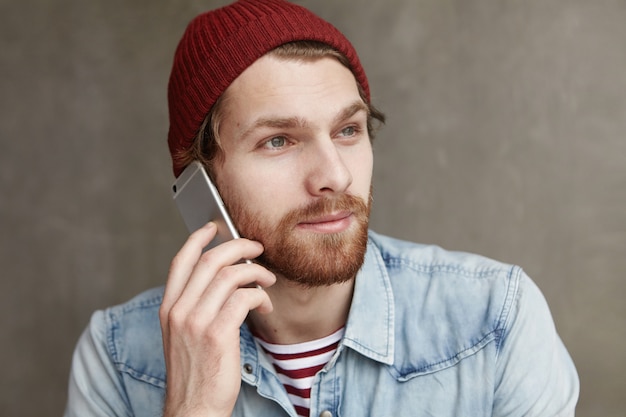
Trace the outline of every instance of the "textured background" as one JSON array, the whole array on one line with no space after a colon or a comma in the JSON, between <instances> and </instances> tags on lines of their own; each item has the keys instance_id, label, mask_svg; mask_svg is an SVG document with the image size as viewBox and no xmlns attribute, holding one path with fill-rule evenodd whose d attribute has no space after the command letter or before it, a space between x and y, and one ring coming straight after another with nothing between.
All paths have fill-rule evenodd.
<instances>
[{"instance_id":1,"label":"textured background","mask_svg":"<svg viewBox=\"0 0 626 417\"><path fill-rule=\"evenodd\" d=\"M374 229L400 237L478 253L523 265L544 292L552 308L557 326L579 369L583 387L577 416L622 416L626 405L626 276L626 0L425 0L349 1L299 1L343 29L357 47L370 78L375 103L387 113L389 122L376 141ZM0 416L61 415L65 400L67 375L73 346L93 310L121 302L145 288L164 283L169 262L185 238L184 227L169 197L171 175L165 141L167 129L166 84L174 48L187 22L197 13L224 3L186 0L171 2L104 0L0 1L0 337Z\"/></svg>"}]
</instances>

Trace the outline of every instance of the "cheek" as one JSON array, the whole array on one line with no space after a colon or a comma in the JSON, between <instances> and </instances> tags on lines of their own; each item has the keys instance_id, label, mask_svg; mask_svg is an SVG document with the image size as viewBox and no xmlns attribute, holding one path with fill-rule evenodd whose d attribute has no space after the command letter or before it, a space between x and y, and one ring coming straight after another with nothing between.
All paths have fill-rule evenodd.
<instances>
[{"instance_id":1,"label":"cheek","mask_svg":"<svg viewBox=\"0 0 626 417\"><path fill-rule=\"evenodd\" d=\"M373 155L371 146L367 146L353 158L350 163L350 170L353 178L352 193L365 198L365 197L369 196L373 172Z\"/></svg>"},{"instance_id":2,"label":"cheek","mask_svg":"<svg viewBox=\"0 0 626 417\"><path fill-rule=\"evenodd\" d=\"M284 213L280 211L289 205L285 196L293 195L293 191L290 191L291 182L279 179L275 174L270 175L258 169L253 172L246 170L247 174L242 175L243 171L231 171L224 169L218 179L218 187L227 206L234 201L249 214L255 216L261 216L269 222L278 221Z\"/></svg>"}]
</instances>

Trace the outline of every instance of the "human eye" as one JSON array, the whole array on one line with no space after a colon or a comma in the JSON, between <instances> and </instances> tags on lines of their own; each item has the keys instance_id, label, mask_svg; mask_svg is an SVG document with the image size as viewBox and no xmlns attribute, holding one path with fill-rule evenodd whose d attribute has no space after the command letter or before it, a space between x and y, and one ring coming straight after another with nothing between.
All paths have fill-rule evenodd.
<instances>
[{"instance_id":1,"label":"human eye","mask_svg":"<svg viewBox=\"0 0 626 417\"><path fill-rule=\"evenodd\" d=\"M288 143L287 138L284 136L274 136L268 140L263 143L262 146L263 148L271 150L279 150L285 147Z\"/></svg>"},{"instance_id":2,"label":"human eye","mask_svg":"<svg viewBox=\"0 0 626 417\"><path fill-rule=\"evenodd\" d=\"M357 127L355 126L350 126L343 128L341 131L341 136L347 137L351 137L356 135L358 132Z\"/></svg>"},{"instance_id":3,"label":"human eye","mask_svg":"<svg viewBox=\"0 0 626 417\"><path fill-rule=\"evenodd\" d=\"M356 124L351 124L344 127L339 130L336 136L337 139L347 140L352 141L356 140L361 137L361 133L363 132L363 129L359 123L354 123Z\"/></svg>"}]
</instances>

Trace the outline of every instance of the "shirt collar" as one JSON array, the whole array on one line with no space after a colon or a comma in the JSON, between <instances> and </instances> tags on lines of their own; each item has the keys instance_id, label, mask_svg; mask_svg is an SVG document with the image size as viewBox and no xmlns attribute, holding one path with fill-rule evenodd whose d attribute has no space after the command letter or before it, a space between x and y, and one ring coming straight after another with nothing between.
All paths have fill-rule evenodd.
<instances>
[{"instance_id":1,"label":"shirt collar","mask_svg":"<svg viewBox=\"0 0 626 417\"><path fill-rule=\"evenodd\" d=\"M354 292L344 336L340 346L349 348L371 359L389 365L393 364L394 356L394 322L394 316L395 304L389 276L378 247L369 239L364 262L356 278ZM262 365L271 370L271 365L263 354L259 355L256 344L248 326L244 323L240 330L240 344L242 365L249 368L247 372L242 372L242 376L245 381L252 384L257 384L259 373Z\"/></svg>"},{"instance_id":2,"label":"shirt collar","mask_svg":"<svg viewBox=\"0 0 626 417\"><path fill-rule=\"evenodd\" d=\"M356 278L354 293L344 338L343 345L352 349L369 358L389 365L393 363L394 355L394 311L395 307L393 294L387 270L379 250L370 238L368 244L364 262Z\"/></svg>"}]
</instances>

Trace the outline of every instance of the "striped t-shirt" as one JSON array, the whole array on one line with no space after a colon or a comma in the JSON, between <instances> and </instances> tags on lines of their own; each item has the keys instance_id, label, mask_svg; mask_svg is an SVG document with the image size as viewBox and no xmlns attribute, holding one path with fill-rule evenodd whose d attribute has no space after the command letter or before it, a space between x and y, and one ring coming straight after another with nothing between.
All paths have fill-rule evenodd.
<instances>
[{"instance_id":1,"label":"striped t-shirt","mask_svg":"<svg viewBox=\"0 0 626 417\"><path fill-rule=\"evenodd\" d=\"M326 337L308 342L286 345L270 344L256 337L256 339L266 352L270 355L279 379L285 387L289 397L299 416L309 417L311 387L315 374L323 368L332 357L335 352L344 333L344 328Z\"/></svg>"}]
</instances>

